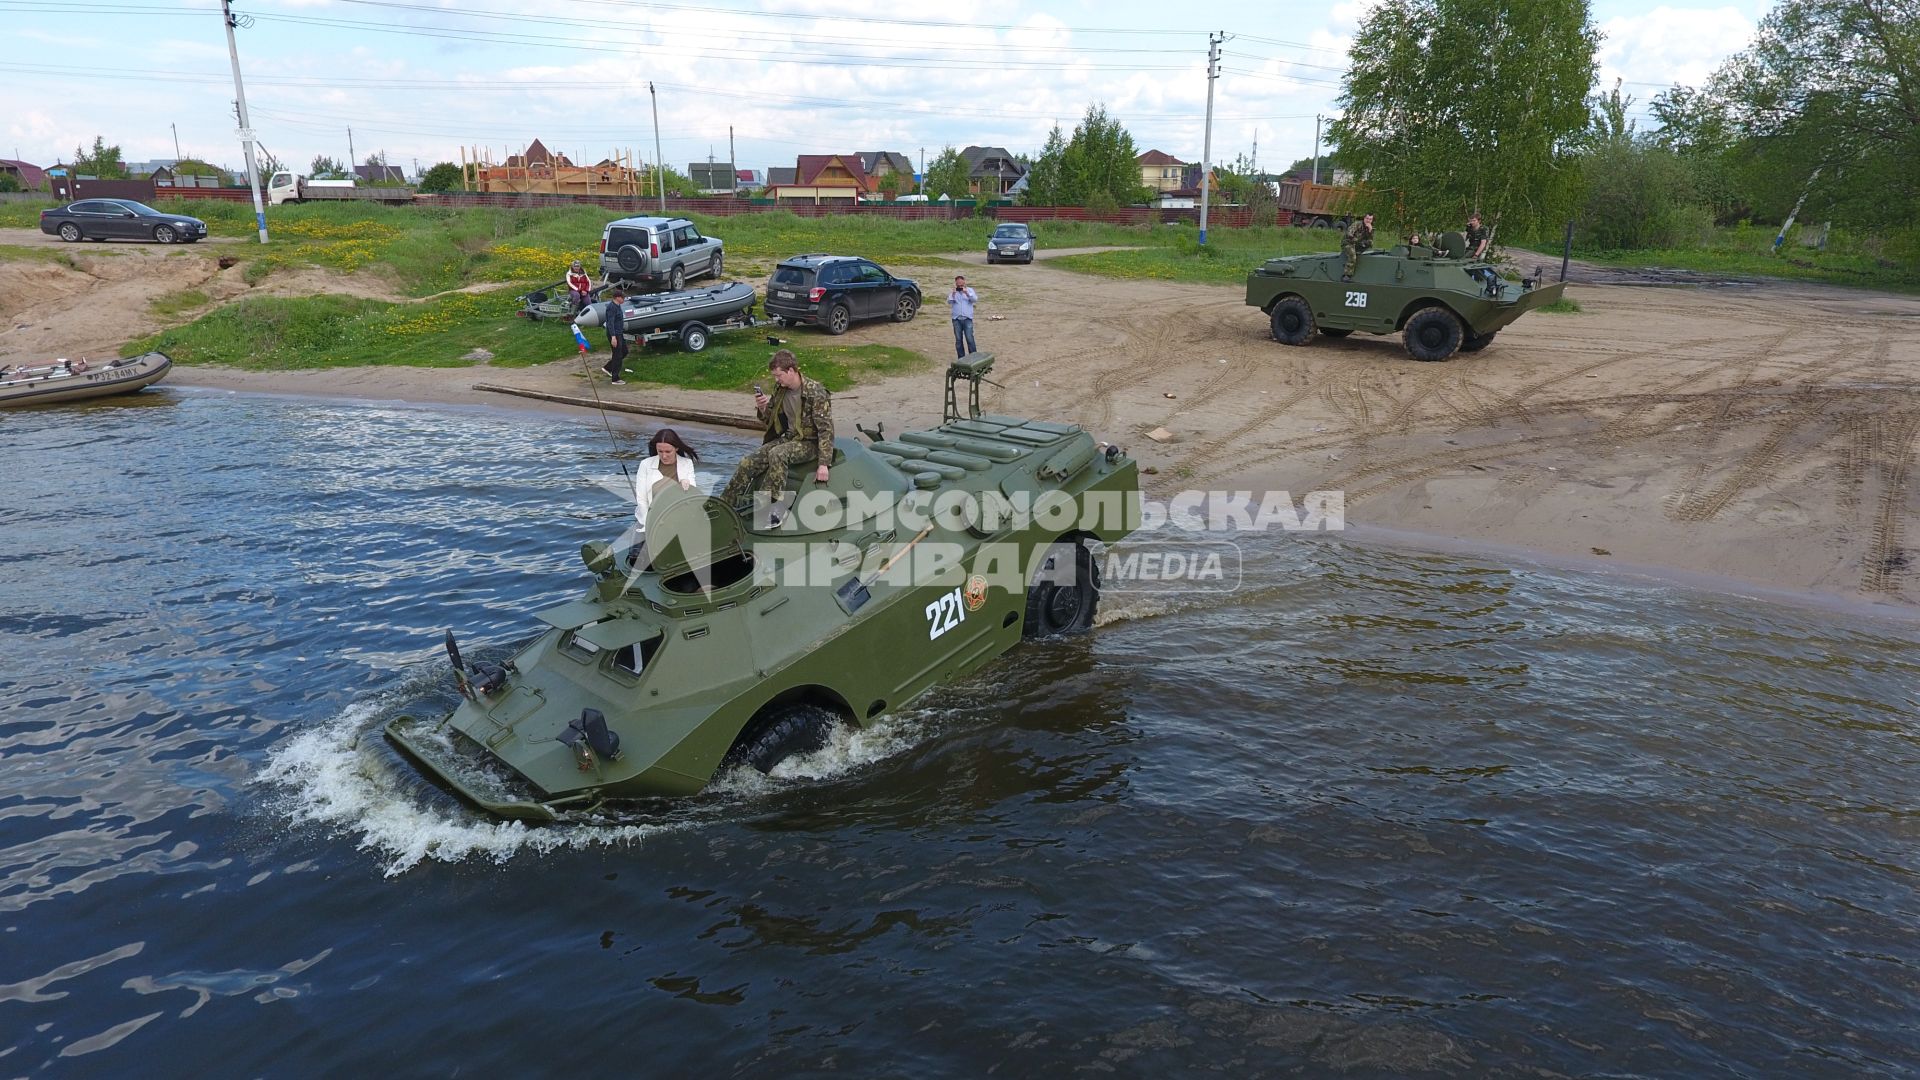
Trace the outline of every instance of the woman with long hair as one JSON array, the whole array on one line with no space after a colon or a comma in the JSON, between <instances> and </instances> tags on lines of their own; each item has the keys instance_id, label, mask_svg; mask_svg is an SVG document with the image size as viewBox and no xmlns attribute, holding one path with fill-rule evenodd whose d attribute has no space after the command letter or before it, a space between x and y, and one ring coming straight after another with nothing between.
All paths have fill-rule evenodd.
<instances>
[{"instance_id":1,"label":"woman with long hair","mask_svg":"<svg viewBox=\"0 0 1920 1080\"><path fill-rule=\"evenodd\" d=\"M656 495L677 483L682 489L692 489L701 483L695 468L698 453L671 428L663 428L654 434L649 444L652 453L638 466L636 480L636 517L641 530L645 531L649 509Z\"/></svg>"}]
</instances>

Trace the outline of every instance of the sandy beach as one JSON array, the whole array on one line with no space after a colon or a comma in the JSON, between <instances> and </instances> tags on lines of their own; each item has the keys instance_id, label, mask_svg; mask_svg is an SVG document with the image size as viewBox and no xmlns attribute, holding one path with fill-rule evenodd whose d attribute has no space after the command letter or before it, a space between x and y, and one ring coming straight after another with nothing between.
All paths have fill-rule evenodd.
<instances>
[{"instance_id":1,"label":"sandy beach","mask_svg":"<svg viewBox=\"0 0 1920 1080\"><path fill-rule=\"evenodd\" d=\"M988 411L1070 420L1128 448L1142 463L1149 494L1196 490L1342 490L1355 535L1437 538L1642 569L1665 568L1711 580L1909 610L1920 598L1908 545L1920 499L1912 466L1920 431L1920 298L1790 283L1688 284L1688 275L1635 275L1576 265L1568 292L1579 314L1530 313L1482 352L1431 365L1409 361L1396 338L1353 337L1292 348L1275 343L1238 288L1097 278L1039 264L968 268L980 296L979 346L998 357ZM207 259L176 259L158 249L76 250L81 270L28 263L0 264L0 356L103 353L157 326L142 302L192 277L213 296L245 290ZM482 381L579 396L589 393L581 363L575 358L532 369L353 368L279 374L181 366L173 385L428 403L534 408L599 424L599 414L473 390ZM837 419L898 430L938 419L941 379L934 372L855 387L836 396ZM951 355L951 334L937 298L915 323L858 326L848 338L908 347L940 361ZM748 412L745 395L598 384L608 399L727 413ZM317 272L268 280L273 291L374 291L365 280ZM621 428L649 427L643 417L614 417ZM102 324L101 303L127 314ZM932 298L944 293L943 281L922 280ZM1173 434L1164 444L1145 435L1162 426Z\"/></svg>"}]
</instances>

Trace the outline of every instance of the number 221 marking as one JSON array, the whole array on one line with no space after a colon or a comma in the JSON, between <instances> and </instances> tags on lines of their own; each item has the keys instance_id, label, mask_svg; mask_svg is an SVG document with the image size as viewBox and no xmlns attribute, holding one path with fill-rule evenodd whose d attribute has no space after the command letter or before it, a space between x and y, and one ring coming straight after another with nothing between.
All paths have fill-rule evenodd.
<instances>
[{"instance_id":1,"label":"number 221 marking","mask_svg":"<svg viewBox=\"0 0 1920 1080\"><path fill-rule=\"evenodd\" d=\"M926 606L925 613L930 624L929 640L936 639L959 625L966 617L966 610L963 600L961 588L957 587Z\"/></svg>"}]
</instances>

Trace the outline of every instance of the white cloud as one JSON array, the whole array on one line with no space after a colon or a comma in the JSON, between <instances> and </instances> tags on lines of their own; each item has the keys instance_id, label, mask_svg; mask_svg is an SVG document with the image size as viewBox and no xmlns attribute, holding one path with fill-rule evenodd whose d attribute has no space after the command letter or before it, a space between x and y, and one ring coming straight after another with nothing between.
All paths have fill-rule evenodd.
<instances>
[{"instance_id":1,"label":"white cloud","mask_svg":"<svg viewBox=\"0 0 1920 1080\"><path fill-rule=\"evenodd\" d=\"M1749 45L1756 23L1733 5L1706 9L1682 9L1662 5L1643 14L1611 17L1599 25L1605 36L1598 57L1602 87L1610 87L1616 79L1623 79L1643 100L1659 88L1678 84L1698 86L1729 56Z\"/></svg>"}]
</instances>

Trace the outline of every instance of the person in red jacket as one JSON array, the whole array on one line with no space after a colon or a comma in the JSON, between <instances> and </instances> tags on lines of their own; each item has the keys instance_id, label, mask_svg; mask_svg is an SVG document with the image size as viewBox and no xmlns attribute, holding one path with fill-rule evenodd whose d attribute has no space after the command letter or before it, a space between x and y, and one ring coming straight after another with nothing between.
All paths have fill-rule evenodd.
<instances>
[{"instance_id":1,"label":"person in red jacket","mask_svg":"<svg viewBox=\"0 0 1920 1080\"><path fill-rule=\"evenodd\" d=\"M570 303L576 315L588 304L592 302L592 287L591 280L584 270L581 262L576 260L571 265L566 281Z\"/></svg>"}]
</instances>

